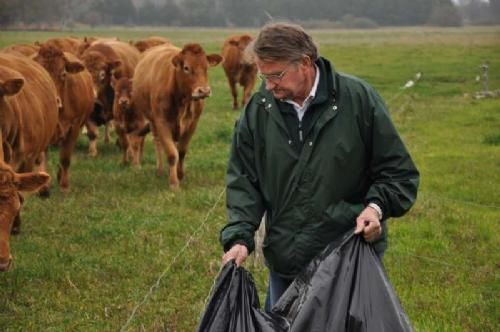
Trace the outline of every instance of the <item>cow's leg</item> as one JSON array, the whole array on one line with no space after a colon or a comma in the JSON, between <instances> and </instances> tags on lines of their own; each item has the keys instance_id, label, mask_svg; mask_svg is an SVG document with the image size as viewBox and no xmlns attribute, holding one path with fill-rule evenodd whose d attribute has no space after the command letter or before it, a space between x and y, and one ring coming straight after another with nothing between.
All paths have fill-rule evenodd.
<instances>
[{"instance_id":1,"label":"cow's leg","mask_svg":"<svg viewBox=\"0 0 500 332\"><path fill-rule=\"evenodd\" d=\"M24 203L24 196L20 193L18 191L18 195L21 205L21 209L19 210L14 218L12 226L10 232L12 235L16 235L20 233L21 224L21 220L20 211L22 210L22 206Z\"/></svg>"},{"instance_id":2,"label":"cow's leg","mask_svg":"<svg viewBox=\"0 0 500 332\"><path fill-rule=\"evenodd\" d=\"M143 159L144 150L145 140L145 136L143 136L141 140L139 154L139 162L142 163Z\"/></svg>"},{"instance_id":3,"label":"cow's leg","mask_svg":"<svg viewBox=\"0 0 500 332\"><path fill-rule=\"evenodd\" d=\"M125 130L121 125L115 124L114 127L118 137L118 144L123 153L122 158L122 164L126 165L129 161L128 154L129 147L129 143Z\"/></svg>"},{"instance_id":4,"label":"cow's leg","mask_svg":"<svg viewBox=\"0 0 500 332\"><path fill-rule=\"evenodd\" d=\"M241 106L244 107L248 100L254 88L256 79L255 71L256 70L252 67L245 66L243 71L240 76L240 80L239 82L240 84L243 88L243 94Z\"/></svg>"},{"instance_id":5,"label":"cow's leg","mask_svg":"<svg viewBox=\"0 0 500 332\"><path fill-rule=\"evenodd\" d=\"M97 146L98 130L97 126L92 120L88 119L85 123L85 125L87 132L87 136L89 140L89 146L88 153L90 157L96 157L97 155Z\"/></svg>"},{"instance_id":6,"label":"cow's leg","mask_svg":"<svg viewBox=\"0 0 500 332\"><path fill-rule=\"evenodd\" d=\"M104 126L104 141L107 145L109 143L110 139L110 123L108 122L106 122Z\"/></svg>"},{"instance_id":7,"label":"cow's leg","mask_svg":"<svg viewBox=\"0 0 500 332\"><path fill-rule=\"evenodd\" d=\"M242 100L241 107L244 107L246 104L253 90L254 84L246 84L244 87L243 95Z\"/></svg>"},{"instance_id":8,"label":"cow's leg","mask_svg":"<svg viewBox=\"0 0 500 332\"><path fill-rule=\"evenodd\" d=\"M194 129L190 130L186 130L186 132L181 136L177 145L179 159L177 167L177 174L180 181L184 178L184 161L187 151L189 143L193 135L194 131Z\"/></svg>"},{"instance_id":9,"label":"cow's leg","mask_svg":"<svg viewBox=\"0 0 500 332\"><path fill-rule=\"evenodd\" d=\"M179 156L179 160L177 169L178 175L179 180L182 180L184 176L184 162L185 156L187 152L190 141L196 129L203 107L203 105L195 103L190 107L193 107L193 116L190 121L185 127L179 138L177 146Z\"/></svg>"},{"instance_id":10,"label":"cow's leg","mask_svg":"<svg viewBox=\"0 0 500 332\"><path fill-rule=\"evenodd\" d=\"M18 173L24 173L36 171L37 172L44 172L48 173L48 147L34 160L29 160L22 163L18 169ZM40 197L44 198L48 198L50 195L50 182L40 188L37 193Z\"/></svg>"},{"instance_id":11,"label":"cow's leg","mask_svg":"<svg viewBox=\"0 0 500 332\"><path fill-rule=\"evenodd\" d=\"M151 129L153 134L153 140L155 151L156 161L156 165L157 173L159 176L163 175L164 171L163 158L163 151L162 146L156 126L152 123L151 125Z\"/></svg>"},{"instance_id":12,"label":"cow's leg","mask_svg":"<svg viewBox=\"0 0 500 332\"><path fill-rule=\"evenodd\" d=\"M62 140L60 148L60 162L57 176L61 192L69 192L69 169L71 162L71 157L74 151L78 137L81 129L77 126L72 126L68 132L65 138Z\"/></svg>"},{"instance_id":13,"label":"cow's leg","mask_svg":"<svg viewBox=\"0 0 500 332\"><path fill-rule=\"evenodd\" d=\"M233 79L228 77L228 82L233 100L233 108L234 110L238 109L237 92L236 81Z\"/></svg>"},{"instance_id":14,"label":"cow's leg","mask_svg":"<svg viewBox=\"0 0 500 332\"><path fill-rule=\"evenodd\" d=\"M135 168L140 168L142 157L144 141L144 136L142 136L135 134L129 134L128 133L127 138L129 144L127 152L132 164Z\"/></svg>"},{"instance_id":15,"label":"cow's leg","mask_svg":"<svg viewBox=\"0 0 500 332\"><path fill-rule=\"evenodd\" d=\"M169 184L171 190L176 191L179 189L179 181L177 171L177 167L179 160L179 155L178 150L174 141L172 134L172 129L167 122L163 119L159 119L157 118L155 122L158 136L162 147L166 151L167 158L169 165Z\"/></svg>"}]
</instances>

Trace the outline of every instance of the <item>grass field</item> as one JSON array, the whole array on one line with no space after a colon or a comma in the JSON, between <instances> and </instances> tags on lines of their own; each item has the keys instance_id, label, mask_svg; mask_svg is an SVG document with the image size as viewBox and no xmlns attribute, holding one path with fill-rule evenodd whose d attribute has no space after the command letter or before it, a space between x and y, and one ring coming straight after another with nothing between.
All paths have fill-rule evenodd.
<instances>
[{"instance_id":1,"label":"grass field","mask_svg":"<svg viewBox=\"0 0 500 332\"><path fill-rule=\"evenodd\" d=\"M220 65L209 72L213 95L209 100L186 158L186 177L178 193L169 192L166 177L156 175L152 142L148 137L142 170L135 170L120 165L121 155L115 145L99 142L97 159L88 158L86 137L80 138L70 171L72 192L63 195L53 183L51 197L45 201L33 195L27 199L22 212L23 223L20 235L10 239L15 263L10 271L0 274L0 331L194 331L203 311L207 297L220 267L221 248L218 242L218 232L225 222L224 175L233 125L239 113L231 110L231 97ZM384 258L387 272L416 331L500 331L500 325L500 245L500 99L475 100L472 95L482 87L475 79L482 61L489 60L490 89L500 89L500 26L457 29L408 28L367 31L313 31L322 55L332 60L338 69L368 80L386 99L394 121L421 171L421 184L418 200L411 212L402 218L390 220L390 246ZM198 41L210 52L219 52L224 38L237 31L209 29L110 29L59 33L0 31L0 47L13 43L41 41L54 36L119 36L123 41L151 35L162 35L180 45L189 41ZM266 269L249 263L245 265L253 274L262 298L266 283ZM424 76L412 89L400 89L418 71ZM58 150L51 150L51 173L55 177Z\"/></svg>"}]
</instances>

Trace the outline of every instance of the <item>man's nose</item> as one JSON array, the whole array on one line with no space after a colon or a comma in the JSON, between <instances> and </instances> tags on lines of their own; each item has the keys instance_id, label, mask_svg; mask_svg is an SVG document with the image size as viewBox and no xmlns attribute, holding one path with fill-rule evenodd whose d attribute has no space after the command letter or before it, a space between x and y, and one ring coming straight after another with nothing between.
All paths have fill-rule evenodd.
<instances>
[{"instance_id":1,"label":"man's nose","mask_svg":"<svg viewBox=\"0 0 500 332\"><path fill-rule=\"evenodd\" d=\"M265 89L269 91L273 90L277 85L277 84L273 82L266 79L265 82Z\"/></svg>"}]
</instances>

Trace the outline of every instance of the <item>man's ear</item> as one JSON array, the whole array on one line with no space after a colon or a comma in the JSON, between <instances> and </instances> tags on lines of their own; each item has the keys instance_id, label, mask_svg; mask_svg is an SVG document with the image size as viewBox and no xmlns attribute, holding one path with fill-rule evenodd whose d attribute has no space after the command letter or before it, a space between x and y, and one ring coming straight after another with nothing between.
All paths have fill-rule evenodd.
<instances>
[{"instance_id":1,"label":"man's ear","mask_svg":"<svg viewBox=\"0 0 500 332\"><path fill-rule=\"evenodd\" d=\"M302 64L307 65L305 66L309 66L313 64L313 62L311 58L309 56L305 55L302 58Z\"/></svg>"}]
</instances>

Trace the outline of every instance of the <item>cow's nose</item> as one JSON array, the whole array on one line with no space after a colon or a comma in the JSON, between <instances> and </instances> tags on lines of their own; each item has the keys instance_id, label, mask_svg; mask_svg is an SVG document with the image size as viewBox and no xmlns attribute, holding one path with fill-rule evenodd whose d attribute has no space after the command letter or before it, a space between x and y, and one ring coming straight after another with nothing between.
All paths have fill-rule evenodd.
<instances>
[{"instance_id":1,"label":"cow's nose","mask_svg":"<svg viewBox=\"0 0 500 332\"><path fill-rule=\"evenodd\" d=\"M0 258L0 272L7 271L10 267L12 261L12 257L10 254L7 260L1 260Z\"/></svg>"},{"instance_id":2,"label":"cow's nose","mask_svg":"<svg viewBox=\"0 0 500 332\"><path fill-rule=\"evenodd\" d=\"M198 87L194 90L193 97L196 98L202 98L209 97L211 94L211 89L208 85L207 87Z\"/></svg>"},{"instance_id":3,"label":"cow's nose","mask_svg":"<svg viewBox=\"0 0 500 332\"><path fill-rule=\"evenodd\" d=\"M128 106L129 104L129 99L127 98L120 98L119 101L119 105L124 106Z\"/></svg>"}]
</instances>

